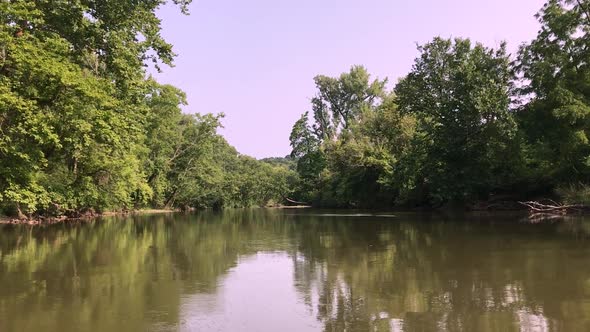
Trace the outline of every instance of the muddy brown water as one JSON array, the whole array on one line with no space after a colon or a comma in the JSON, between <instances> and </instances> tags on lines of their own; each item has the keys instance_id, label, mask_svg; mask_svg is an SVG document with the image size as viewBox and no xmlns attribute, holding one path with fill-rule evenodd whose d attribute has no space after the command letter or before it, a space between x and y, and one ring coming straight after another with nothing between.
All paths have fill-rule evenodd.
<instances>
[{"instance_id":1,"label":"muddy brown water","mask_svg":"<svg viewBox=\"0 0 590 332\"><path fill-rule=\"evenodd\" d=\"M40 227L0 225L0 331L402 331L590 331L590 218L576 218L558 222L528 223L520 215L468 214L455 215L307 210L254 209L182 214L106 218L83 224L65 224Z\"/></svg>"}]
</instances>

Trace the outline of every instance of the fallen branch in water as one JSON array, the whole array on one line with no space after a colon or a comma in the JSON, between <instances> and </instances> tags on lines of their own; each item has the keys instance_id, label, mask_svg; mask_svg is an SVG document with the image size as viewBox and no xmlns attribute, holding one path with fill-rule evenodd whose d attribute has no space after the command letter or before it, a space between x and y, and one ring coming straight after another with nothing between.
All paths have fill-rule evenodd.
<instances>
[{"instance_id":1,"label":"fallen branch in water","mask_svg":"<svg viewBox=\"0 0 590 332\"><path fill-rule=\"evenodd\" d=\"M561 204L549 199L544 201L549 204L542 203L538 201L527 201L523 202L519 201L518 203L528 208L529 212L533 215L545 214L548 215L564 215L574 213L579 213L590 212L590 206L586 205L578 204Z\"/></svg>"},{"instance_id":2,"label":"fallen branch in water","mask_svg":"<svg viewBox=\"0 0 590 332\"><path fill-rule=\"evenodd\" d=\"M284 200L289 203L299 205L309 205L309 203L296 201L288 198L289 197L284 197Z\"/></svg>"}]
</instances>

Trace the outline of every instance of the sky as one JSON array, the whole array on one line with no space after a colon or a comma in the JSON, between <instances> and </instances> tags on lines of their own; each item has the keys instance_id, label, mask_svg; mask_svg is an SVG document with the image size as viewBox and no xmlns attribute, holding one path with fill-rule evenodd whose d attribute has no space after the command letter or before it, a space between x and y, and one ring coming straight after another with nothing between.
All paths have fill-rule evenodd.
<instances>
[{"instance_id":1,"label":"sky","mask_svg":"<svg viewBox=\"0 0 590 332\"><path fill-rule=\"evenodd\" d=\"M178 9L170 4L161 8L157 14L162 20L162 36L172 44L178 56L172 68L164 66L163 72L154 74L159 82L175 85L187 93L189 105L183 108L186 113L224 113L223 128L219 131L241 153L259 158L286 155L290 153L289 136L293 123L306 111L310 111L310 100L315 94L313 77L319 74L337 76L354 65L364 65L375 78L389 78L389 88L410 71L414 60L418 55L415 45L426 43L436 36L469 38L495 48L506 40L509 52L514 53L520 44L534 38L540 26L533 15L543 6L544 0L235 0L192 0L189 17L182 15Z\"/></svg>"}]
</instances>

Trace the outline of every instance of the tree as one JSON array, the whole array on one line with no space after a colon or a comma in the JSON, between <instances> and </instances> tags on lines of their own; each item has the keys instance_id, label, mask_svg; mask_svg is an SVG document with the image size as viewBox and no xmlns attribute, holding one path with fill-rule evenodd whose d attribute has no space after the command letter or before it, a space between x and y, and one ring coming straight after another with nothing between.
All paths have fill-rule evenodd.
<instances>
[{"instance_id":1,"label":"tree","mask_svg":"<svg viewBox=\"0 0 590 332\"><path fill-rule=\"evenodd\" d=\"M590 63L590 0L550 0L537 15L541 28L536 38L529 44L521 46L516 63L516 71L520 80L520 95L522 103L518 113L519 122L527 138L528 166L536 179L543 179L543 183L553 184L583 182L588 184L590 173Z\"/></svg>"},{"instance_id":2,"label":"tree","mask_svg":"<svg viewBox=\"0 0 590 332\"><path fill-rule=\"evenodd\" d=\"M318 186L321 173L325 166L325 162L324 155L321 149L321 142L309 125L308 114L306 111L294 125L290 135L290 143L292 148L291 157L297 161L297 171L301 180L301 186L299 195L301 200L309 200L313 195L311 192Z\"/></svg>"},{"instance_id":3,"label":"tree","mask_svg":"<svg viewBox=\"0 0 590 332\"><path fill-rule=\"evenodd\" d=\"M371 82L369 74L365 68L361 66L353 66L348 73L344 73L336 78L320 75L314 78L318 93L312 100L312 107L315 123L313 127L315 134L321 140L331 140L336 137L340 130L349 128L351 125L365 108L371 108L378 104L383 96L386 80L381 81L377 79Z\"/></svg>"},{"instance_id":4,"label":"tree","mask_svg":"<svg viewBox=\"0 0 590 332\"><path fill-rule=\"evenodd\" d=\"M183 119L180 105L186 105L186 97L184 93L173 86L167 85L159 85L156 81L151 81L151 90L147 97L146 103L148 107L148 111L145 122L146 137L145 142L148 152L145 158L143 167L146 173L147 179L147 184L151 187L153 194L150 201L152 206L163 206L166 199L165 195L170 185L168 176L172 169L173 164L176 159L180 157L180 152L179 147L183 141L183 131L179 130Z\"/></svg>"},{"instance_id":5,"label":"tree","mask_svg":"<svg viewBox=\"0 0 590 332\"><path fill-rule=\"evenodd\" d=\"M411 181L427 188L430 199L438 202L451 201L463 201L475 198L482 198L502 184L504 176L510 174L506 157L511 147L511 140L516 134L515 122L509 110L511 73L509 60L503 43L497 50L487 48L480 44L473 46L469 40L462 39L450 40L436 38L431 42L418 48L421 54L415 61L412 71L395 88L401 113L415 116L417 120L417 132L414 143L414 158L423 162L413 164L421 169L414 170L418 180Z\"/></svg>"},{"instance_id":6,"label":"tree","mask_svg":"<svg viewBox=\"0 0 590 332\"><path fill-rule=\"evenodd\" d=\"M36 1L19 0L0 2L0 196L0 204L7 208L29 213L46 211L50 208L65 211L93 208L98 210L127 207L135 201L152 196L142 168L142 159L146 154L144 119L146 108L145 97L149 90L145 80L144 60L170 64L174 55L169 44L160 37L160 25L154 11L166 1ZM190 1L174 1L184 10Z\"/></svg>"},{"instance_id":7,"label":"tree","mask_svg":"<svg viewBox=\"0 0 590 332\"><path fill-rule=\"evenodd\" d=\"M190 206L197 201L195 198L200 188L207 186L208 180L207 168L211 164L214 152L214 148L217 138L216 130L220 125L219 121L221 116L216 116L209 114L204 115L183 115L179 128L182 134L182 138L175 144L173 153L168 160L170 164L170 171L168 175L169 186L166 195L166 207L172 207L177 199L180 206Z\"/></svg>"},{"instance_id":8,"label":"tree","mask_svg":"<svg viewBox=\"0 0 590 332\"><path fill-rule=\"evenodd\" d=\"M129 192L144 188L139 159L140 142L143 133L138 116L141 107L128 104L115 96L115 88L109 80L93 75L83 68L70 61L70 47L64 39L54 35L42 37L27 33L13 37L4 30L2 42L5 56L0 72L0 79L3 91L0 109L0 129L3 134L0 140L0 160L2 171L0 175L0 192L4 203L31 212L45 209L52 203L64 209L77 209L83 206L98 209L115 206L127 205L130 201Z\"/></svg>"},{"instance_id":9,"label":"tree","mask_svg":"<svg viewBox=\"0 0 590 332\"><path fill-rule=\"evenodd\" d=\"M401 114L398 109L393 95L389 95L384 98L383 103L374 109L365 109L347 131L343 132L337 141L326 143L327 159L329 177L323 191L323 200L337 206L376 207L392 206L399 196L401 185L396 173L399 167L399 162L406 153L414 133L415 122L411 116Z\"/></svg>"},{"instance_id":10,"label":"tree","mask_svg":"<svg viewBox=\"0 0 590 332\"><path fill-rule=\"evenodd\" d=\"M319 75L314 79L319 93L311 100L314 124L309 125L309 117L307 112L295 123L290 137L293 150L291 156L298 161L297 168L301 181L300 200L314 200L318 204L332 206L387 206L392 204L399 191L393 175L397 162L406 149L413 132L414 122L409 115L402 115L398 110L393 96L385 91L386 80L371 80L368 72L361 66L353 66L350 71L334 78Z\"/></svg>"}]
</instances>

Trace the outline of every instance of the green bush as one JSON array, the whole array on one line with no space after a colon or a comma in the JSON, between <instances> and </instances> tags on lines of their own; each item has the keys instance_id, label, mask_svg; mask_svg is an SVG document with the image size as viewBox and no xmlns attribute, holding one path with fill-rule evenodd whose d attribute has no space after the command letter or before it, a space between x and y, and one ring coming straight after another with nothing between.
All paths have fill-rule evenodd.
<instances>
[{"instance_id":1,"label":"green bush","mask_svg":"<svg viewBox=\"0 0 590 332\"><path fill-rule=\"evenodd\" d=\"M586 184L581 183L577 184L573 184L568 186L562 186L557 188L556 192L562 201L567 204L577 204L590 205L590 186Z\"/></svg>"}]
</instances>

